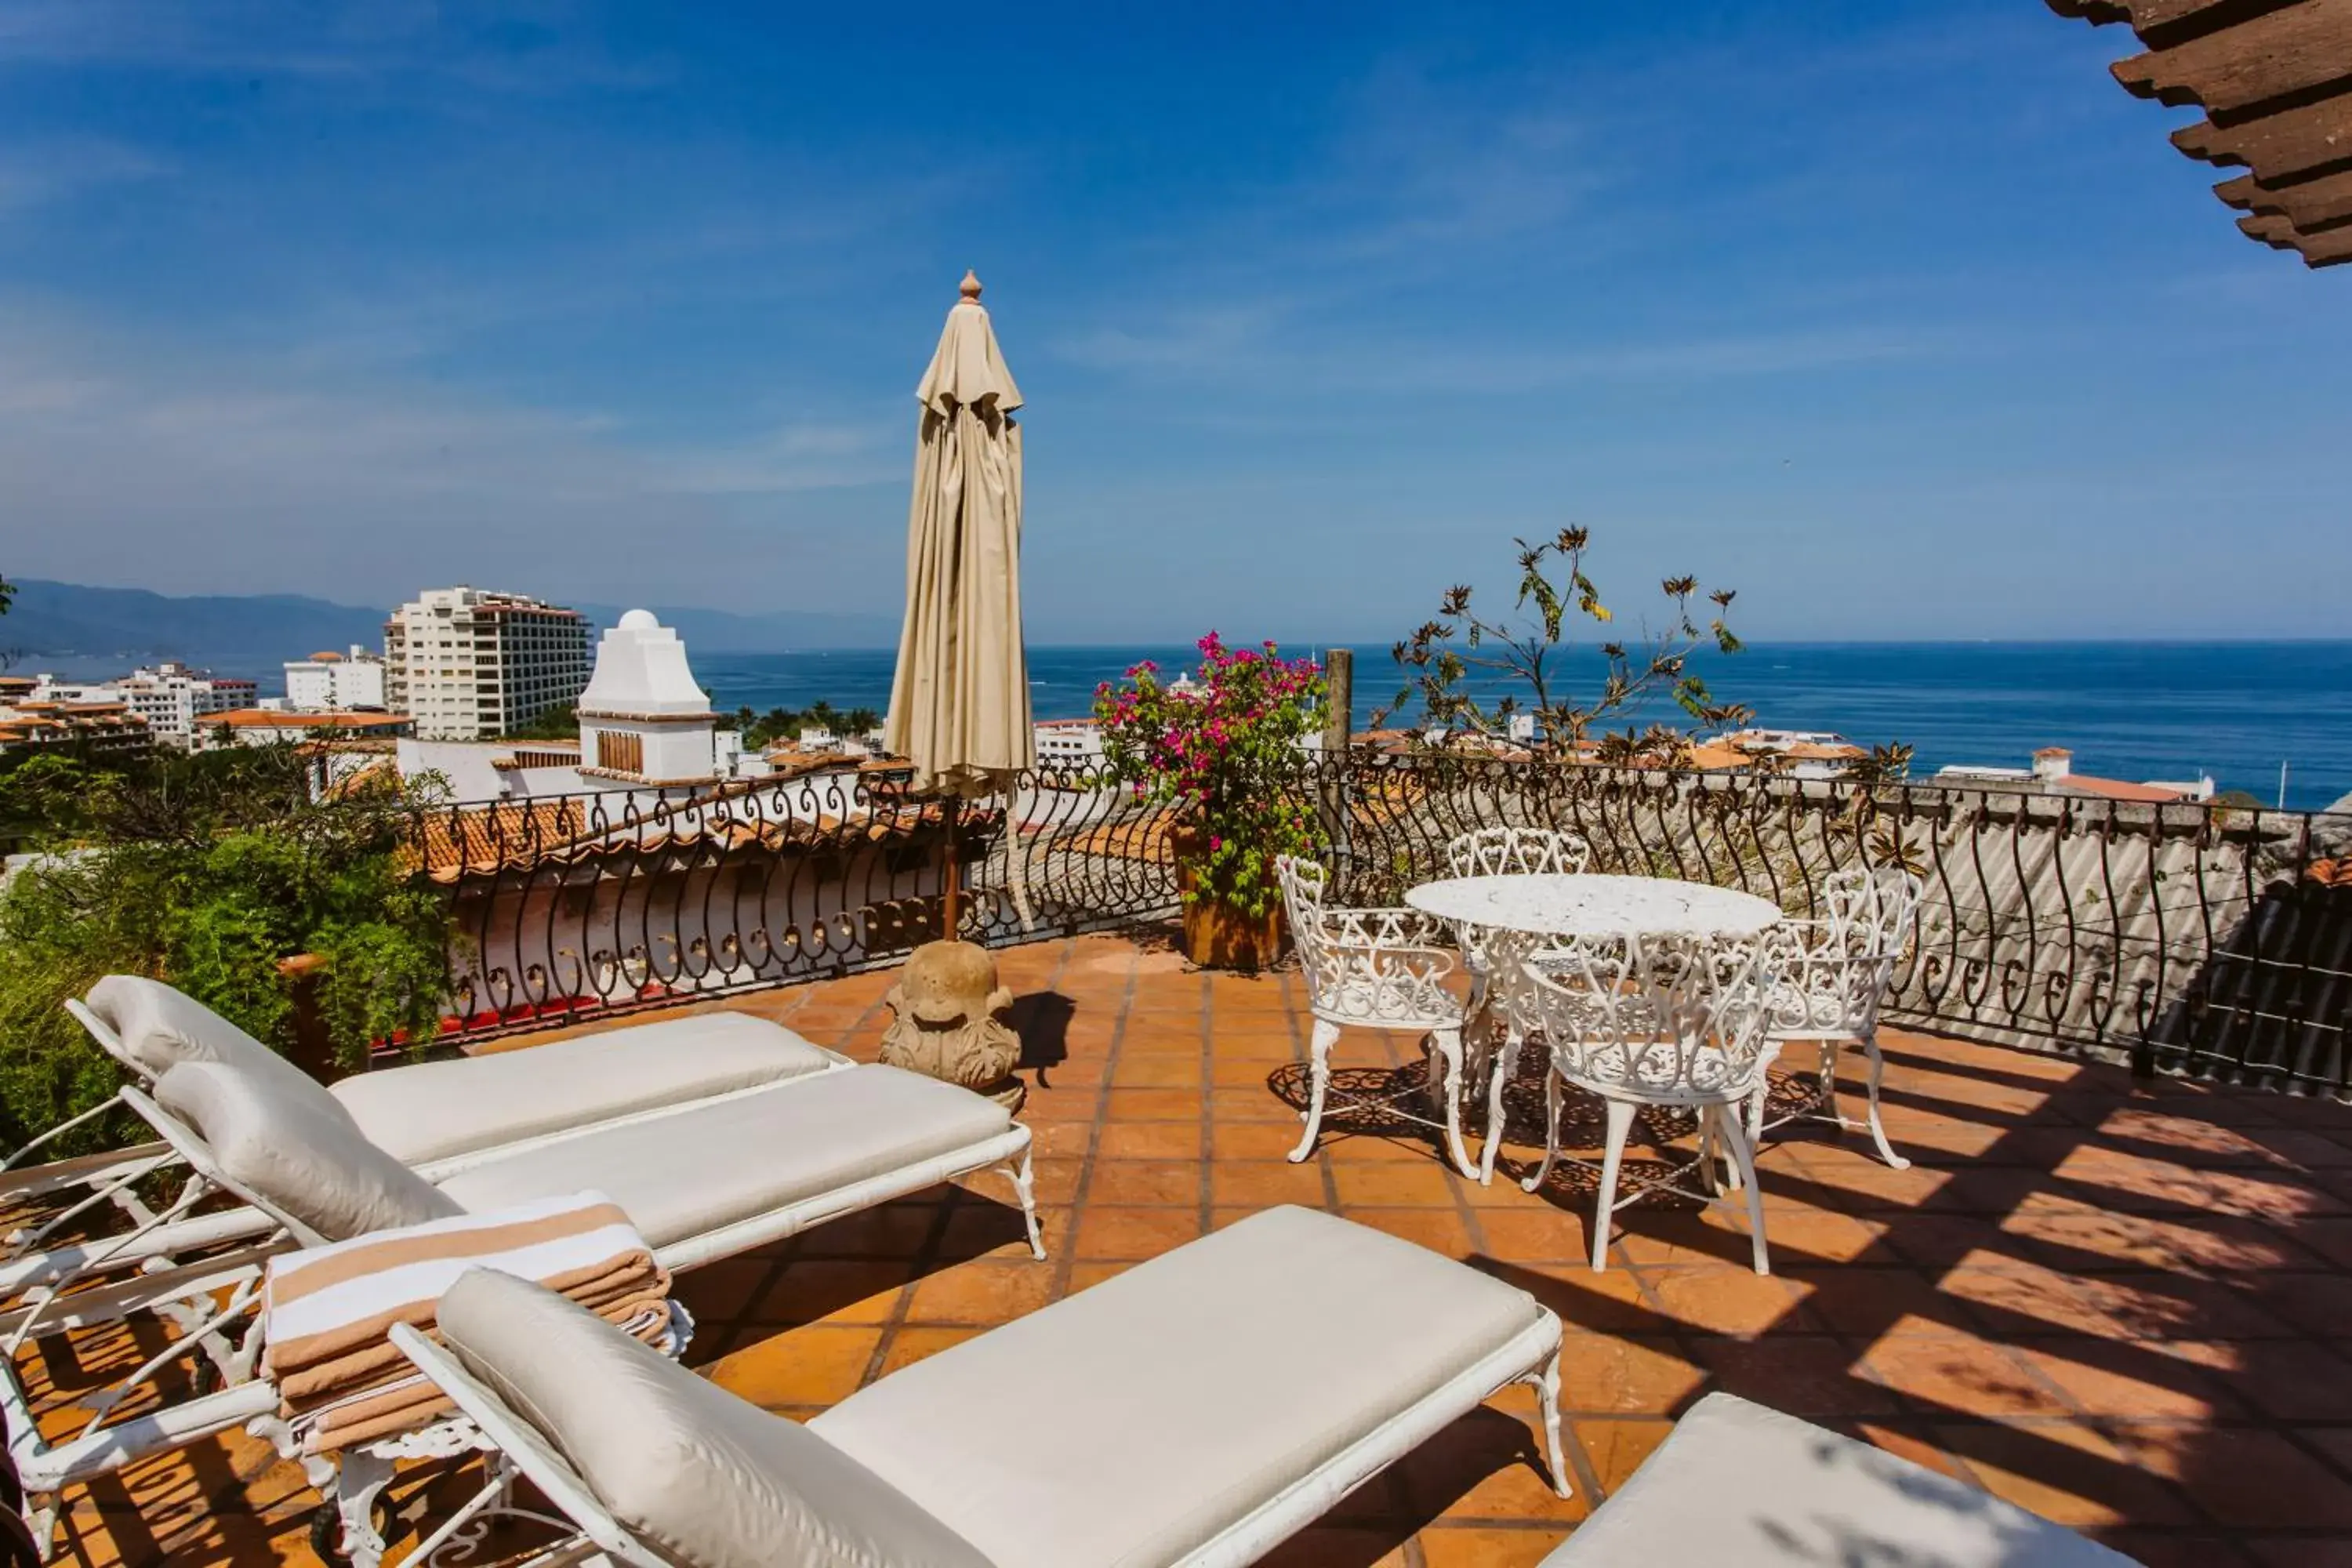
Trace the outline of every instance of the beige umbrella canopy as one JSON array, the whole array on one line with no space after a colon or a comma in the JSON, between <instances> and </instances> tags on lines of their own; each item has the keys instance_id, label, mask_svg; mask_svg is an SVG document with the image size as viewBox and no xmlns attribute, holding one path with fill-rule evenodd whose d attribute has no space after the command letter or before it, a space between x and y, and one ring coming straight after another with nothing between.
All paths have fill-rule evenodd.
<instances>
[{"instance_id":1,"label":"beige umbrella canopy","mask_svg":"<svg viewBox=\"0 0 2352 1568\"><path fill-rule=\"evenodd\" d=\"M1022 437L1012 414L1023 401L1000 352L976 277L968 272L917 396L922 405L909 521L907 606L886 732L887 747L913 763L916 789L966 797L996 793L1012 773L1034 765L1034 746L1023 639L1019 576L1022 495Z\"/></svg>"}]
</instances>

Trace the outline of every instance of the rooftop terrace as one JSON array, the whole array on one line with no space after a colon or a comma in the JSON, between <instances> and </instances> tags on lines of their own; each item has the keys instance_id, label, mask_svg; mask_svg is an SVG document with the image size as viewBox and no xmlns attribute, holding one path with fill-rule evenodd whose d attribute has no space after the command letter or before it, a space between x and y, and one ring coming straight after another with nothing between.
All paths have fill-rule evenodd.
<instances>
[{"instance_id":1,"label":"rooftop terrace","mask_svg":"<svg viewBox=\"0 0 2352 1568\"><path fill-rule=\"evenodd\" d=\"M1092 935L1001 952L1028 1056L1049 1261L1028 1259L1017 1212L985 1177L824 1226L779 1247L688 1274L679 1290L701 1322L690 1362L770 1409L807 1416L873 1379L1271 1204L1315 1205L1452 1255L1537 1293L1569 1326L1563 1373L1577 1497L1555 1500L1538 1474L1523 1410L1508 1400L1451 1428L1269 1560L1286 1564L1532 1564L1628 1476L1693 1400L1719 1387L1865 1437L2108 1541L2152 1565L2315 1564L2352 1561L2352 1114L2336 1103L2175 1083L2137 1089L2123 1068L1886 1030L1888 1129L1916 1165L1896 1173L1875 1161L1864 1136L1796 1128L1759 1160L1776 1275L1753 1275L1740 1212L1653 1200L1626 1210L1606 1273L1584 1266L1591 1202L1568 1167L1542 1194L1460 1180L1420 1137L1339 1120L1310 1163L1286 1163L1308 1023L1297 975L1202 974L1151 941ZM258 1440L235 1439L145 1465L71 1501L58 1560L93 1564L307 1562L312 1492ZM891 973L876 972L727 1000L865 1058L879 1047ZM424 1470L393 1488L394 1556L465 1488ZM134 1353L127 1336L52 1353L60 1382L92 1377ZM1414 1072L1374 1033L1350 1033L1335 1060Z\"/></svg>"}]
</instances>

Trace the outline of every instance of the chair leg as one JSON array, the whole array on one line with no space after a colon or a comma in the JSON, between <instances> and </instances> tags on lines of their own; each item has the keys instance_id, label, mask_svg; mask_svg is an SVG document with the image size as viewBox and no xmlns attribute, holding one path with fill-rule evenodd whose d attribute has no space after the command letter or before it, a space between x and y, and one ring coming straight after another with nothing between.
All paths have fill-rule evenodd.
<instances>
[{"instance_id":1,"label":"chair leg","mask_svg":"<svg viewBox=\"0 0 2352 1568\"><path fill-rule=\"evenodd\" d=\"M1480 1158L1478 1179L1482 1185L1491 1184L1502 1142L1506 1116L1505 1093L1509 1081L1515 1077L1523 1041L1516 1031L1507 1031L1490 1065L1488 1121Z\"/></svg>"},{"instance_id":2,"label":"chair leg","mask_svg":"<svg viewBox=\"0 0 2352 1568\"><path fill-rule=\"evenodd\" d=\"M1291 1163L1302 1163L1312 1153L1318 1140L1326 1100L1329 1075L1328 1056L1340 1033L1339 1026L1329 1020L1318 1018L1315 1023L1311 1037L1311 1095L1309 1108L1302 1113L1306 1125L1301 1141L1287 1157Z\"/></svg>"},{"instance_id":3,"label":"chair leg","mask_svg":"<svg viewBox=\"0 0 2352 1568\"><path fill-rule=\"evenodd\" d=\"M1752 1152L1736 1115L1726 1113L1720 1120L1722 1133L1745 1186L1751 1230L1754 1269L1759 1275L1769 1275L1769 1269L1760 1188L1756 1179Z\"/></svg>"},{"instance_id":4,"label":"chair leg","mask_svg":"<svg viewBox=\"0 0 2352 1568\"><path fill-rule=\"evenodd\" d=\"M1521 1184L1524 1191L1532 1193L1541 1189L1557 1159L1559 1148L1559 1122L1564 1089L1563 1081L1556 1069L1546 1073L1547 1132L1544 1153L1538 1170Z\"/></svg>"},{"instance_id":5,"label":"chair leg","mask_svg":"<svg viewBox=\"0 0 2352 1568\"><path fill-rule=\"evenodd\" d=\"M1820 1063L1818 1075L1820 1109L1832 1123L1843 1129L1846 1123L1839 1108L1838 1094L1838 1071L1842 1042L1835 1040L1823 1040L1820 1047Z\"/></svg>"},{"instance_id":6,"label":"chair leg","mask_svg":"<svg viewBox=\"0 0 2352 1568\"><path fill-rule=\"evenodd\" d=\"M1900 1170L1908 1169L1913 1162L1894 1151L1884 1129L1880 1109L1880 1089L1884 1063L1874 1031L1862 1037L1867 1060L1867 1104L1869 1130L1882 1157L1892 1169Z\"/></svg>"},{"instance_id":7,"label":"chair leg","mask_svg":"<svg viewBox=\"0 0 2352 1568\"><path fill-rule=\"evenodd\" d=\"M1559 1400L1560 1383L1560 1353L1556 1350L1544 1364L1518 1380L1529 1384L1535 1391L1544 1434L1550 1480L1556 1495L1566 1499L1573 1494L1564 1461Z\"/></svg>"},{"instance_id":8,"label":"chair leg","mask_svg":"<svg viewBox=\"0 0 2352 1568\"><path fill-rule=\"evenodd\" d=\"M1718 1191L1740 1191L1745 1184L1743 1173L1731 1152L1730 1131L1735 1131L1748 1107L1742 1104L1704 1108L1701 1112L1702 1127L1710 1130L1706 1146L1717 1158ZM1757 1146L1750 1141L1749 1147Z\"/></svg>"},{"instance_id":9,"label":"chair leg","mask_svg":"<svg viewBox=\"0 0 2352 1568\"><path fill-rule=\"evenodd\" d=\"M1611 1099L1606 1100L1607 1139L1596 1208L1591 1266L1596 1273L1606 1268L1606 1255L1612 1229L1616 1191L1624 1147L1635 1117L1636 1106L1631 1101Z\"/></svg>"},{"instance_id":10,"label":"chair leg","mask_svg":"<svg viewBox=\"0 0 2352 1568\"><path fill-rule=\"evenodd\" d=\"M1445 1067L1445 1081L1442 1091L1448 1152L1455 1169L1465 1176L1475 1177L1480 1167L1466 1153L1461 1131L1461 1109L1465 1075L1461 1030L1457 1028L1442 1028L1431 1032L1434 1053Z\"/></svg>"},{"instance_id":11,"label":"chair leg","mask_svg":"<svg viewBox=\"0 0 2352 1568\"><path fill-rule=\"evenodd\" d=\"M1045 1260L1047 1255L1042 1242L1042 1233L1035 1204L1033 1159L1030 1150L1024 1148L1017 1163L1008 1163L1003 1168L1013 1183L1024 1213L1028 1240L1034 1259Z\"/></svg>"}]
</instances>

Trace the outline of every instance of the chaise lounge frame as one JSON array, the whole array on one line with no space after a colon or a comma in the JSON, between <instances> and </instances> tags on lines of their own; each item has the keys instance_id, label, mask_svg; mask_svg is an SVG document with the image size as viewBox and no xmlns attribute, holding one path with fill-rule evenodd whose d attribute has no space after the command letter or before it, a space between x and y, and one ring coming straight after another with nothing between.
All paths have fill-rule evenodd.
<instances>
[{"instance_id":1,"label":"chaise lounge frame","mask_svg":"<svg viewBox=\"0 0 2352 1568\"><path fill-rule=\"evenodd\" d=\"M225 1192L247 1205L222 1218L253 1215L255 1243L224 1256L68 1295L0 1318L9 1333L0 1363L0 1414L28 1502L26 1517L45 1552L52 1537L59 1493L143 1458L242 1426L302 1463L307 1476L341 1519L344 1549L356 1568L373 1568L383 1547L372 1518L374 1497L390 1479L398 1439L360 1446L337 1458L300 1455L278 1412L275 1388L254 1375L261 1348L260 1292L268 1257L330 1239L225 1173L203 1137L139 1089L125 1086L119 1098L156 1131L163 1145L193 1172L181 1198L141 1231L167 1229L205 1197ZM1035 1205L1032 1132L1016 1122L1003 1133L655 1248L656 1261L676 1273L767 1246L831 1220L977 1172L1000 1170L1013 1182L1034 1258L1046 1258ZM45 1441L12 1356L37 1325L47 1332L121 1320L141 1311L157 1311L182 1328L181 1337L91 1399L95 1414L80 1434L54 1446ZM205 1355L229 1387L110 1426L104 1423L113 1409L170 1363L196 1352ZM501 1147L499 1155L632 1124L688 1114L730 1094ZM454 1453L482 1446L469 1432L453 1446L442 1439L436 1451ZM416 1169L431 1180L463 1165L448 1161ZM738 1093L790 1091L790 1079ZM235 1324L250 1316L241 1338L230 1339ZM209 1299L228 1290L225 1304Z\"/></svg>"},{"instance_id":2,"label":"chaise lounge frame","mask_svg":"<svg viewBox=\"0 0 2352 1568\"><path fill-rule=\"evenodd\" d=\"M1547 1312L1542 1320L1340 1452L1293 1479L1270 1500L1176 1559L1171 1568L1237 1568L1255 1562L1448 1426L1508 1386L1528 1384L1538 1397L1549 1482L1558 1496L1570 1495L1562 1444L1559 1406L1561 1326ZM628 1568L677 1568L673 1562L635 1539L606 1509L570 1463L446 1350L404 1324L391 1330L392 1341L453 1400L494 1448L488 1484L422 1542L407 1561L417 1568L436 1568L445 1548L453 1562L466 1560L494 1516L521 1517L570 1529L572 1537L530 1560L534 1566L592 1561L594 1552ZM512 1482L519 1476L530 1481L562 1516L561 1521L511 1505Z\"/></svg>"}]
</instances>

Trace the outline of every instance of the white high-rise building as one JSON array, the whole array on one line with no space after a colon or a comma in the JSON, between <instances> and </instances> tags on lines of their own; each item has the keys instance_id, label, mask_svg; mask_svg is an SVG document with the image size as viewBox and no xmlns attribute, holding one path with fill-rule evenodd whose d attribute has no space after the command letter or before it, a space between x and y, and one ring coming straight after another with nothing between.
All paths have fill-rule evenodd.
<instances>
[{"instance_id":1,"label":"white high-rise building","mask_svg":"<svg viewBox=\"0 0 2352 1568\"><path fill-rule=\"evenodd\" d=\"M473 740L497 737L580 697L588 677L588 622L579 612L529 596L460 587L427 591L393 614L385 625L385 707L412 716L418 737L437 740Z\"/></svg>"},{"instance_id":2,"label":"white high-rise building","mask_svg":"<svg viewBox=\"0 0 2352 1568\"><path fill-rule=\"evenodd\" d=\"M131 714L144 720L154 742L186 749L194 745L200 720L205 715L252 707L256 700L257 686L252 680L217 676L173 661L164 661L152 668L139 668L127 676L98 683L62 682L46 674L39 677L33 695L36 700L75 702L122 702Z\"/></svg>"},{"instance_id":3,"label":"white high-rise building","mask_svg":"<svg viewBox=\"0 0 2352 1568\"><path fill-rule=\"evenodd\" d=\"M386 668L383 659L373 651L353 644L345 655L325 650L311 654L308 658L285 663L286 707L294 711L379 710L386 708Z\"/></svg>"}]
</instances>

